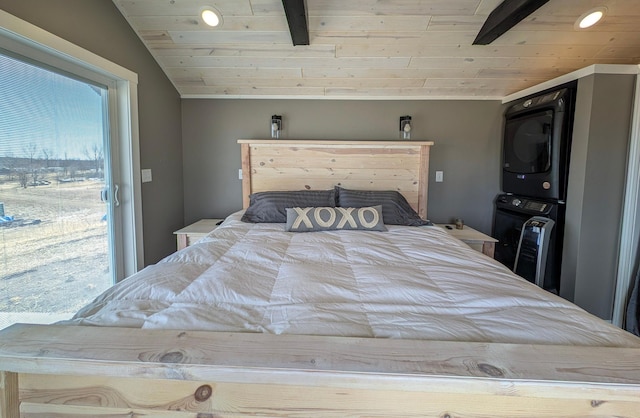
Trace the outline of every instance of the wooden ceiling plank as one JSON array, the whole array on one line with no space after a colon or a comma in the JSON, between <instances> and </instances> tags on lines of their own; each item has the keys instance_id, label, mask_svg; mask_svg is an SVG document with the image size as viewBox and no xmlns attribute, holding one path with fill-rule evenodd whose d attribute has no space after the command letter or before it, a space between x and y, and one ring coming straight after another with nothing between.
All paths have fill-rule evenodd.
<instances>
[{"instance_id":1,"label":"wooden ceiling plank","mask_svg":"<svg viewBox=\"0 0 640 418\"><path fill-rule=\"evenodd\" d=\"M315 16L309 17L309 28L310 32L323 33L335 31L363 31L374 32L378 31L383 32L399 31L410 32L423 32L427 30L431 17L422 15L414 16L406 16Z\"/></svg>"},{"instance_id":2,"label":"wooden ceiling plank","mask_svg":"<svg viewBox=\"0 0 640 418\"><path fill-rule=\"evenodd\" d=\"M498 79L492 78L473 78L469 79L455 78L427 78L424 87L429 88L439 87L442 88L455 88L453 87L486 89L497 88L503 88L507 89L518 88L525 84L534 85L546 81L548 78L530 78L524 79L520 77L515 78L502 78Z\"/></svg>"},{"instance_id":3,"label":"wooden ceiling plank","mask_svg":"<svg viewBox=\"0 0 640 418\"><path fill-rule=\"evenodd\" d=\"M447 45L451 47L466 46L471 44L475 33L470 31L441 32L435 31L409 32L380 32L370 31L336 32L312 31L312 36L315 44L357 45L358 47L369 46L390 45L407 50L411 50L422 45Z\"/></svg>"},{"instance_id":4,"label":"wooden ceiling plank","mask_svg":"<svg viewBox=\"0 0 640 418\"><path fill-rule=\"evenodd\" d=\"M614 63L611 59L618 59L615 63L624 64L638 64L640 61L640 46L628 47L623 47L605 46L595 56L596 60L606 60L606 63Z\"/></svg>"},{"instance_id":5,"label":"wooden ceiling plank","mask_svg":"<svg viewBox=\"0 0 640 418\"><path fill-rule=\"evenodd\" d=\"M154 55L159 56L206 56L229 57L239 56L250 57L269 57L274 58L279 57L283 58L288 57L302 57L335 58L335 46L327 45L302 46L294 48L292 46L279 44L270 45L258 44L218 44L211 46L205 46L202 44L173 45L161 44L153 47Z\"/></svg>"},{"instance_id":6,"label":"wooden ceiling plank","mask_svg":"<svg viewBox=\"0 0 640 418\"><path fill-rule=\"evenodd\" d=\"M301 45L309 45L309 33L307 20L307 16L305 8L305 0L282 0L282 2L287 20L291 36L291 39L294 46Z\"/></svg>"},{"instance_id":7,"label":"wooden ceiling plank","mask_svg":"<svg viewBox=\"0 0 640 418\"><path fill-rule=\"evenodd\" d=\"M284 16L224 16L223 25L217 28L212 28L206 25L196 16L132 16L128 18L130 24L140 30L159 30L182 31L195 31L199 30L208 32L225 31L287 31L287 24Z\"/></svg>"},{"instance_id":8,"label":"wooden ceiling plank","mask_svg":"<svg viewBox=\"0 0 640 418\"><path fill-rule=\"evenodd\" d=\"M454 87L456 88L425 88L389 89L364 89L326 88L326 96L352 96L354 95L362 97L426 97L430 96L449 97L485 97L489 96L500 97L505 94L508 90L504 89L494 89L466 88Z\"/></svg>"},{"instance_id":9,"label":"wooden ceiling plank","mask_svg":"<svg viewBox=\"0 0 640 418\"><path fill-rule=\"evenodd\" d=\"M307 96L325 96L325 88L293 88L289 87L283 88L242 87L220 87L210 86L198 87L188 86L180 87L181 94L202 94L226 96L288 96L293 97L298 96L302 97Z\"/></svg>"},{"instance_id":10,"label":"wooden ceiling plank","mask_svg":"<svg viewBox=\"0 0 640 418\"><path fill-rule=\"evenodd\" d=\"M432 0L428 1L420 0L398 0L390 1L368 0L344 0L340 1L332 0L313 0L308 3L308 16L327 16L331 15L348 16L362 16L373 15L377 16L396 15L408 15L412 16L421 15L474 15L479 0Z\"/></svg>"},{"instance_id":11,"label":"wooden ceiling plank","mask_svg":"<svg viewBox=\"0 0 640 418\"><path fill-rule=\"evenodd\" d=\"M276 15L284 17L284 12L282 4L280 0L250 0L251 6L252 11L254 16Z\"/></svg>"},{"instance_id":12,"label":"wooden ceiling plank","mask_svg":"<svg viewBox=\"0 0 640 418\"><path fill-rule=\"evenodd\" d=\"M203 5L209 5L215 8L225 16L230 16L234 15L245 16L252 14L252 9L249 0L211 0L206 2L190 0L176 1L140 0L113 0L120 10L126 11L126 16L193 16L197 18Z\"/></svg>"},{"instance_id":13,"label":"wooden ceiling plank","mask_svg":"<svg viewBox=\"0 0 640 418\"><path fill-rule=\"evenodd\" d=\"M322 67L367 68L371 67L378 68L407 68L409 61L409 57L387 58L351 58L333 59L309 57L297 58L264 58L257 62L254 57L226 57L204 56L184 56L178 57L165 56L157 58L162 65L169 67L239 67L250 68L254 67L277 68Z\"/></svg>"},{"instance_id":14,"label":"wooden ceiling plank","mask_svg":"<svg viewBox=\"0 0 640 418\"><path fill-rule=\"evenodd\" d=\"M516 68L493 68L491 69L483 69L479 71L479 77L484 78L494 78L500 80L507 78L518 78L527 79L532 78L551 79L563 75L569 71L558 69L550 69L538 68L534 69Z\"/></svg>"},{"instance_id":15,"label":"wooden ceiling plank","mask_svg":"<svg viewBox=\"0 0 640 418\"><path fill-rule=\"evenodd\" d=\"M232 31L216 30L214 31L170 31L169 33L174 43L179 44L187 43L190 44L208 44L213 45L218 44L241 43L257 43L290 45L289 33L286 30L282 31Z\"/></svg>"},{"instance_id":16,"label":"wooden ceiling plank","mask_svg":"<svg viewBox=\"0 0 640 418\"><path fill-rule=\"evenodd\" d=\"M303 68L303 78L348 78L352 79L369 78L427 78L442 77L465 78L472 78L476 77L478 73L478 69L450 67L452 68L420 69L374 69L368 68L364 69L344 68Z\"/></svg>"},{"instance_id":17,"label":"wooden ceiling plank","mask_svg":"<svg viewBox=\"0 0 640 418\"><path fill-rule=\"evenodd\" d=\"M493 42L491 46L514 45L512 46L529 45L555 45L598 46L606 45L614 42L610 33L605 32L573 31L575 30L565 31L533 31L517 30L513 29L501 37ZM631 41L631 44L638 44L640 38ZM621 43L626 41L623 36L619 36Z\"/></svg>"},{"instance_id":18,"label":"wooden ceiling plank","mask_svg":"<svg viewBox=\"0 0 640 418\"><path fill-rule=\"evenodd\" d=\"M204 85L213 86L244 86L267 87L344 87L371 88L396 88L421 87L425 84L425 79L397 78L363 78L355 80L348 78L330 78L274 79L249 79L237 77L226 78L216 77L203 77Z\"/></svg>"},{"instance_id":19,"label":"wooden ceiling plank","mask_svg":"<svg viewBox=\"0 0 640 418\"><path fill-rule=\"evenodd\" d=\"M428 26L427 31L442 31L446 32L465 31L473 32L474 36L482 26L486 18L485 16L477 15L471 16L432 16Z\"/></svg>"},{"instance_id":20,"label":"wooden ceiling plank","mask_svg":"<svg viewBox=\"0 0 640 418\"><path fill-rule=\"evenodd\" d=\"M412 57L412 64L416 61L435 58L464 58L464 64L476 61L481 65L490 64L490 61L482 59L504 57L512 58L520 57L551 58L556 57L591 58L600 51L602 45L579 45L575 46L570 45L546 45L543 51L536 45L498 45L477 50L472 46L463 46L452 48L448 46L414 45L414 48L402 46L374 45L359 46L353 45L336 45L336 57L340 58L377 57Z\"/></svg>"},{"instance_id":21,"label":"wooden ceiling plank","mask_svg":"<svg viewBox=\"0 0 640 418\"><path fill-rule=\"evenodd\" d=\"M258 79L262 78L275 79L285 79L302 78L302 70L298 68L209 68L191 67L187 68L165 67L165 72L171 77L198 77L203 78L207 77L238 78L245 78Z\"/></svg>"}]
</instances>

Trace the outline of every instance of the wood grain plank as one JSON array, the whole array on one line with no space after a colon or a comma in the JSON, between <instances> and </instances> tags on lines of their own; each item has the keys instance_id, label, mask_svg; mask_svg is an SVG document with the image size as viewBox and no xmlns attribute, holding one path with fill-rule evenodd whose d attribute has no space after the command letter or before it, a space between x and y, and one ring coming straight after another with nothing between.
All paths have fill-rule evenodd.
<instances>
[{"instance_id":1,"label":"wood grain plank","mask_svg":"<svg viewBox=\"0 0 640 418\"><path fill-rule=\"evenodd\" d=\"M275 79L298 78L302 78L302 70L299 68L259 68L255 67L251 68L212 68L198 67L186 68L168 67L167 71L172 77L185 78L195 77L198 78L208 77L239 78L252 78L256 79L263 78Z\"/></svg>"},{"instance_id":2,"label":"wood grain plank","mask_svg":"<svg viewBox=\"0 0 640 418\"><path fill-rule=\"evenodd\" d=\"M252 190L251 183L251 157L250 148L249 144L243 143L245 144L241 144L241 167L243 175L242 178L242 190L247 191ZM249 193L243 193L243 208L249 207L250 202Z\"/></svg>"},{"instance_id":3,"label":"wood grain plank","mask_svg":"<svg viewBox=\"0 0 640 418\"><path fill-rule=\"evenodd\" d=\"M536 386L536 381L553 382L575 388L591 383L588 388L608 388L614 392L614 399L640 402L640 364L637 360L640 348L578 346L515 345L511 344L314 336L134 329L126 328L17 324L0 331L0 370L17 373L38 374L62 374L91 377L97 374L104 376L265 384L276 383L343 386L366 389L391 388L400 382L406 391L423 390L422 383L435 379L454 384L457 378L471 378L480 385L468 393L488 393L485 384L495 390L501 387L500 379ZM551 391L543 396L553 398L558 395Z\"/></svg>"},{"instance_id":4,"label":"wood grain plank","mask_svg":"<svg viewBox=\"0 0 640 418\"><path fill-rule=\"evenodd\" d=\"M257 167L286 168L311 167L316 168L343 169L372 169L372 164L380 164L375 168L391 169L395 168L399 169L403 169L408 166L417 165L419 160L419 156L414 156L390 158L382 156L370 156L357 159L335 158L331 156L323 155L310 156L306 155L301 155L290 158L274 156L268 156L264 157L260 154L252 154L253 166Z\"/></svg>"},{"instance_id":5,"label":"wood grain plank","mask_svg":"<svg viewBox=\"0 0 640 418\"><path fill-rule=\"evenodd\" d=\"M431 16L427 15L399 16L339 16L332 15L328 16L309 16L309 27L311 32L319 35L331 31L367 31L365 32L378 31L386 32L393 31L410 31L425 32L430 22Z\"/></svg>"},{"instance_id":6,"label":"wood grain plank","mask_svg":"<svg viewBox=\"0 0 640 418\"><path fill-rule=\"evenodd\" d=\"M0 370L0 417L7 418L19 418L19 387L18 374L10 372L2 371Z\"/></svg>"},{"instance_id":7,"label":"wood grain plank","mask_svg":"<svg viewBox=\"0 0 640 418\"><path fill-rule=\"evenodd\" d=\"M115 3L125 16L145 16L150 14L158 16L167 16L178 15L182 16L197 15L203 3L195 1L169 1L147 0L114 0ZM215 7L224 15L234 15L245 16L252 15L251 0L211 0L210 5Z\"/></svg>"},{"instance_id":8,"label":"wood grain plank","mask_svg":"<svg viewBox=\"0 0 640 418\"><path fill-rule=\"evenodd\" d=\"M244 43L254 43L283 44L291 44L290 35L286 27L286 21L285 26L279 31L230 31L224 30L206 31L167 31L175 44L187 43L191 44L195 43L216 45L214 44Z\"/></svg>"},{"instance_id":9,"label":"wood grain plank","mask_svg":"<svg viewBox=\"0 0 640 418\"><path fill-rule=\"evenodd\" d=\"M431 45L422 43L420 39L408 41L404 40L395 40L384 43L375 43L367 42L361 45L354 42L344 43L336 43L336 54L338 58L359 57L413 57L411 68L417 67L413 61L423 59L446 58L458 57L475 61L488 58L518 58L522 57L539 58L568 58L577 59L592 58L600 49L602 45L583 45L555 44L547 45L542 52L538 45L510 45L474 46L480 49L474 49L466 44L453 48L443 45ZM475 65L483 65L481 60Z\"/></svg>"},{"instance_id":10,"label":"wood grain plank","mask_svg":"<svg viewBox=\"0 0 640 418\"><path fill-rule=\"evenodd\" d=\"M331 0L314 0L308 4L308 12L310 16L318 16L339 15L354 16L373 15L377 16L396 15L406 15L410 16L429 15L473 15L478 4L478 0L432 0L428 1L420 0L397 0L385 2L374 0L352 0L339 2Z\"/></svg>"},{"instance_id":11,"label":"wood grain plank","mask_svg":"<svg viewBox=\"0 0 640 418\"><path fill-rule=\"evenodd\" d=\"M429 171L429 164L430 146L422 146L420 154L419 174L418 195L418 205L417 212L422 219L427 219L428 192L427 194L428 187Z\"/></svg>"},{"instance_id":12,"label":"wood grain plank","mask_svg":"<svg viewBox=\"0 0 640 418\"><path fill-rule=\"evenodd\" d=\"M305 57L266 57L261 60L261 66L268 68L279 68L318 67L347 66L354 68L365 68L371 66L376 66L380 68L406 68L409 64L409 58L404 57L390 58L339 58ZM229 67L252 68L256 68L255 57L228 57L204 56L186 56L180 57L164 56L158 58L161 63L168 67L205 67L212 68L216 67L225 68Z\"/></svg>"},{"instance_id":13,"label":"wood grain plank","mask_svg":"<svg viewBox=\"0 0 640 418\"><path fill-rule=\"evenodd\" d=\"M328 387L316 387L311 390L295 385L248 385L229 383L169 381L112 378L108 379L37 375L24 375L27 388L23 389L23 410L30 415L38 412L82 413L92 416L99 416L108 412L124 416L128 413L149 416L201 417L205 416L226 417L252 416L287 417L359 417L366 416L441 417L445 410L452 416L469 417L487 416L496 417L509 416L510 411L521 411L519 417L606 416L634 416L638 404L620 399L614 399L600 403L590 401L597 393L593 391L580 394L570 393L566 397L539 398L526 389L516 388L495 394L471 393L465 396L458 390L443 390L436 393L406 392L399 390L374 390L347 388L338 390ZM203 386L211 387L211 397L201 403L196 400L193 393ZM555 388L550 384L545 390L550 391Z\"/></svg>"},{"instance_id":14,"label":"wood grain plank","mask_svg":"<svg viewBox=\"0 0 640 418\"><path fill-rule=\"evenodd\" d=\"M349 88L329 87L325 89L325 96L338 98L351 96L377 98L395 98L399 100L403 98L412 97L418 98L425 97L444 99L463 98L469 98L473 97L484 98L495 97L503 95L509 90L505 88L493 88L489 89L469 88L463 88L459 87L455 88L390 88L386 89L374 88Z\"/></svg>"},{"instance_id":15,"label":"wood grain plank","mask_svg":"<svg viewBox=\"0 0 640 418\"><path fill-rule=\"evenodd\" d=\"M392 143L385 144L373 142L349 141L336 141L332 143L325 142L325 143L309 140L309 141L270 143L266 145L255 143L250 144L256 155L292 157L302 153L306 156L338 156L347 154L365 157L374 157L385 158L391 155L404 155L418 157L420 153L420 145L412 145L399 146L403 142L398 141L399 147ZM408 141L403 141L405 145Z\"/></svg>"},{"instance_id":16,"label":"wood grain plank","mask_svg":"<svg viewBox=\"0 0 640 418\"><path fill-rule=\"evenodd\" d=\"M394 179L416 181L418 180L418 176L415 170L411 170L403 167L386 169L382 168L378 169L374 172L364 172L357 170L337 168L301 167L252 167L252 175L261 177L263 176L272 177L295 178L301 175L305 175L314 178L358 179L368 180L372 178Z\"/></svg>"},{"instance_id":17,"label":"wood grain plank","mask_svg":"<svg viewBox=\"0 0 640 418\"><path fill-rule=\"evenodd\" d=\"M128 19L129 23L140 30L195 31L211 32L212 28L208 26L199 18L197 12L189 15L176 15L176 14L161 16L162 15L130 16ZM239 16L235 16L227 14L223 18L223 27L225 31L240 31L244 30L257 31L283 31L286 27L286 20L283 15L273 16L253 16L247 15Z\"/></svg>"},{"instance_id":18,"label":"wood grain plank","mask_svg":"<svg viewBox=\"0 0 640 418\"><path fill-rule=\"evenodd\" d=\"M373 88L389 88L422 87L425 83L425 79L400 78L365 78L357 80L346 78L308 78L304 77L301 79L268 79L264 78L256 79L250 79L235 77L229 77L225 78L217 77L202 77L206 86L246 86L268 88L285 88L344 87Z\"/></svg>"},{"instance_id":19,"label":"wood grain plank","mask_svg":"<svg viewBox=\"0 0 640 418\"><path fill-rule=\"evenodd\" d=\"M420 55L421 47L425 48L429 46L448 46L449 51L454 47L459 48L464 45L470 45L476 33L469 31L452 31L446 32L428 31L424 32L410 31L330 31L313 30L311 34L315 44L331 44L349 46L356 51L358 47L367 49L372 46L393 48L398 51L388 57Z\"/></svg>"},{"instance_id":20,"label":"wood grain plank","mask_svg":"<svg viewBox=\"0 0 640 418\"><path fill-rule=\"evenodd\" d=\"M248 87L232 86L226 87L206 86L202 87L188 84L183 86L179 84L177 87L180 93L185 96L196 95L203 97L202 95L221 98L224 97L241 97L245 98L254 96L258 97L262 96L267 97L320 97L325 96L325 88L317 87L298 87L300 88L284 87L280 88L274 87Z\"/></svg>"},{"instance_id":21,"label":"wood grain plank","mask_svg":"<svg viewBox=\"0 0 640 418\"><path fill-rule=\"evenodd\" d=\"M214 45L192 44L179 45L171 44L160 44L154 47L154 52L156 56L215 56L219 57L236 56L267 57L314 57L335 58L335 46L331 45L301 45L294 48L288 45L284 45L276 44L272 45L258 44L218 44Z\"/></svg>"},{"instance_id":22,"label":"wood grain plank","mask_svg":"<svg viewBox=\"0 0 640 418\"><path fill-rule=\"evenodd\" d=\"M492 78L483 78L467 79L467 80L456 78L429 78L425 80L424 87L428 88L435 87L442 87L446 88L451 87L458 87L484 89L497 88L509 89L518 88L523 85L527 84L531 86L545 81L546 77L539 77L531 78L527 77L509 78L505 76L498 79Z\"/></svg>"},{"instance_id":23,"label":"wood grain plank","mask_svg":"<svg viewBox=\"0 0 640 418\"><path fill-rule=\"evenodd\" d=\"M445 77L446 78L454 78L471 79L476 77L479 70L471 68L454 68L453 66L449 68L431 68L409 69L373 69L335 68L310 68L306 67L302 69L302 74L304 78L327 78L325 79L340 78L358 79L365 78L389 78L393 79L400 78L420 79Z\"/></svg>"},{"instance_id":24,"label":"wood grain plank","mask_svg":"<svg viewBox=\"0 0 640 418\"><path fill-rule=\"evenodd\" d=\"M417 189L418 185L418 181L397 181L387 180L341 179L309 178L305 178L296 180L292 179L284 180L278 178L254 180L252 183L252 190L258 191L287 190L326 190L331 189L336 186L353 189L364 190L395 190L401 192L407 200L417 211L418 207L417 203L418 193Z\"/></svg>"}]
</instances>

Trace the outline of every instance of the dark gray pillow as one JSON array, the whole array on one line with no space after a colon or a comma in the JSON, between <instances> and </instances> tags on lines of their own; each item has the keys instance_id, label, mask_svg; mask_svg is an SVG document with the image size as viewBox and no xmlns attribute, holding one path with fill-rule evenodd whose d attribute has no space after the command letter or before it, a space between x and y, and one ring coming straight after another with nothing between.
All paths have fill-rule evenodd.
<instances>
[{"instance_id":1,"label":"dark gray pillow","mask_svg":"<svg viewBox=\"0 0 640 418\"><path fill-rule=\"evenodd\" d=\"M291 232L304 232L338 230L354 230L385 231L388 229L383 225L382 212L382 207L380 205L373 207L350 208L334 207L327 207L287 208L287 218L285 230Z\"/></svg>"},{"instance_id":2,"label":"dark gray pillow","mask_svg":"<svg viewBox=\"0 0 640 418\"><path fill-rule=\"evenodd\" d=\"M386 191L352 190L343 188L336 186L337 198L337 206L342 207L367 207L377 205L381 205L382 209L384 224L389 225L399 225L412 226L433 225L430 221L422 219L409 204L405 198L399 192L390 190Z\"/></svg>"},{"instance_id":3,"label":"dark gray pillow","mask_svg":"<svg viewBox=\"0 0 640 418\"><path fill-rule=\"evenodd\" d=\"M254 193L250 195L250 204L241 219L243 222L260 223L285 223L287 219L286 208L299 207L336 207L335 189L330 190L311 190L289 191L270 191Z\"/></svg>"}]
</instances>

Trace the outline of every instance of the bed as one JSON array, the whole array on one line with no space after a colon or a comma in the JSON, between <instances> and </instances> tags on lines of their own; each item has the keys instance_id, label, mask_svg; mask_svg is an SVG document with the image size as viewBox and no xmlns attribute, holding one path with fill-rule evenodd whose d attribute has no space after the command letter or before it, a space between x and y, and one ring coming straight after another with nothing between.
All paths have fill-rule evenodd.
<instances>
[{"instance_id":1,"label":"bed","mask_svg":"<svg viewBox=\"0 0 640 418\"><path fill-rule=\"evenodd\" d=\"M431 141L320 141L240 140L243 174L243 210L230 215L217 229L194 245L173 254L113 287L64 323L49 325L15 325L0 332L0 411L3 417L96 416L221 417L256 416L301 417L391 416L413 417L511 417L640 416L640 339L515 276L503 266L432 225L410 226L370 221L389 212L360 207L365 228L343 210L317 206L317 213L335 213L357 226L348 231L312 222L290 208L285 222L242 222L257 205L257 196L302 191L338 193L337 202L348 202L352 191L397 192L413 210L411 221L427 219L428 158ZM309 221L310 229L331 229L315 232L286 232ZM385 231L365 230L383 225Z\"/></svg>"}]
</instances>

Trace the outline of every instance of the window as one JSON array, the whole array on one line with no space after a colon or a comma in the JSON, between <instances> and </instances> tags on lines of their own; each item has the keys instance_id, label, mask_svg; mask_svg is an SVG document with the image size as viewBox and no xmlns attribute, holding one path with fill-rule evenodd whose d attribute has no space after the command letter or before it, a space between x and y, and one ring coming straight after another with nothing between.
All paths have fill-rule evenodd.
<instances>
[{"instance_id":1,"label":"window","mask_svg":"<svg viewBox=\"0 0 640 418\"><path fill-rule=\"evenodd\" d=\"M48 188L50 195L67 193L60 185L81 181L95 189L87 192L89 196L96 190L98 204L90 197L89 205L102 214L94 232L109 236L108 267L101 267L113 275L107 281L119 280L135 272L142 259L142 240L139 153L137 133L137 78L135 74L0 10L0 48L5 52L0 65L27 65L21 70L58 81L30 92L45 93L40 99L22 100L25 114L31 112L30 117L44 116L45 107L58 122L44 129L35 119L31 121L31 131L27 134L10 136L5 129L0 141L0 166L5 165L5 183L29 191L43 192ZM82 102L76 110L83 115L77 115L70 131L38 139L38 133L50 129L66 130L69 126L61 122L65 117L54 112L68 112L71 107L62 103L72 90L78 92L74 100ZM20 216L26 227L36 227L38 221L44 223L37 215ZM61 225L63 216L59 214L47 217L47 225ZM44 97L56 98L54 103L40 108L35 104ZM64 206L68 201L59 198L42 204ZM12 207L4 206L4 218L11 217L15 206L12 202ZM82 131L85 143L68 138ZM51 271L58 281L63 273ZM16 167L12 165L25 163L24 158L30 166ZM65 93L54 95L54 89L62 89ZM89 134L81 124L91 125ZM25 261L23 270L31 270ZM11 296L0 294L3 300ZM87 219L93 220L94 214L90 214ZM87 283L86 286L105 286ZM100 194L105 202L99 203ZM14 129L21 125L15 121ZM18 118L21 112L13 112ZM72 174L71 161L75 167ZM14 234L7 239L16 239ZM44 322L36 318L33 322Z\"/></svg>"}]
</instances>

